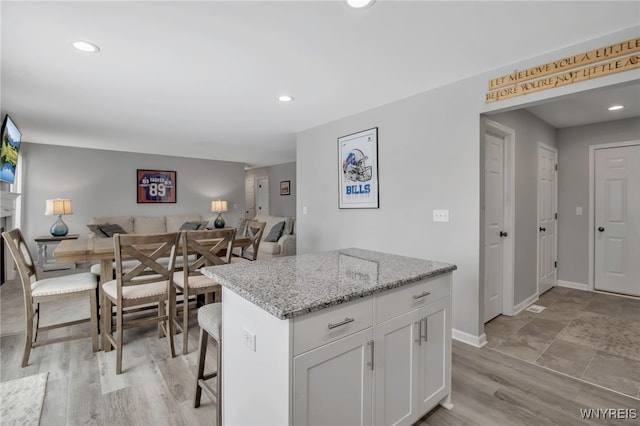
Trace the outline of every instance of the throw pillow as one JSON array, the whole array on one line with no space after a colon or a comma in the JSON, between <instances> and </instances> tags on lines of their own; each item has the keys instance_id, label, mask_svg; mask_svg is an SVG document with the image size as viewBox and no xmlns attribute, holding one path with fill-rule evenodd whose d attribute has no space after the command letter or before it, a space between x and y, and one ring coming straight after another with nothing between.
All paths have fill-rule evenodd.
<instances>
[{"instance_id":1,"label":"throw pillow","mask_svg":"<svg viewBox=\"0 0 640 426\"><path fill-rule=\"evenodd\" d=\"M243 237L246 235L246 231L247 219L245 218L240 218L236 227L236 237L238 238Z\"/></svg>"},{"instance_id":2,"label":"throw pillow","mask_svg":"<svg viewBox=\"0 0 640 426\"><path fill-rule=\"evenodd\" d=\"M285 224L284 229L282 235L291 235L293 231L294 219L293 217L288 217L286 218L285 219Z\"/></svg>"},{"instance_id":3,"label":"throw pillow","mask_svg":"<svg viewBox=\"0 0 640 426\"><path fill-rule=\"evenodd\" d=\"M281 236L285 225L285 221L283 221L276 224L272 227L264 241L271 242L277 242Z\"/></svg>"},{"instance_id":4,"label":"throw pillow","mask_svg":"<svg viewBox=\"0 0 640 426\"><path fill-rule=\"evenodd\" d=\"M183 223L179 229L179 231L186 230L196 230L201 229L201 221L188 221Z\"/></svg>"},{"instance_id":5,"label":"throw pillow","mask_svg":"<svg viewBox=\"0 0 640 426\"><path fill-rule=\"evenodd\" d=\"M100 229L101 225L97 224L88 224L87 226L92 233L93 233L96 238L104 238L108 236Z\"/></svg>"},{"instance_id":6,"label":"throw pillow","mask_svg":"<svg viewBox=\"0 0 640 426\"><path fill-rule=\"evenodd\" d=\"M100 229L107 237L111 237L115 234L117 233L122 234L126 234L127 233L120 225L116 224L102 224L101 226L100 224Z\"/></svg>"}]
</instances>

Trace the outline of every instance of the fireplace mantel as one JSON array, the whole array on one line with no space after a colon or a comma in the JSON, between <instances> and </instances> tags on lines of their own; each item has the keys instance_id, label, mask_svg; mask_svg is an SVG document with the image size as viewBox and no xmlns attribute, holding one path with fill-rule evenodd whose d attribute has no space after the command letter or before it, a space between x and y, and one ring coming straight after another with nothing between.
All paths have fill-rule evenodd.
<instances>
[{"instance_id":1,"label":"fireplace mantel","mask_svg":"<svg viewBox=\"0 0 640 426\"><path fill-rule=\"evenodd\" d=\"M0 191L0 217L5 217L12 216L15 212L15 200L21 195L20 193L5 191Z\"/></svg>"}]
</instances>

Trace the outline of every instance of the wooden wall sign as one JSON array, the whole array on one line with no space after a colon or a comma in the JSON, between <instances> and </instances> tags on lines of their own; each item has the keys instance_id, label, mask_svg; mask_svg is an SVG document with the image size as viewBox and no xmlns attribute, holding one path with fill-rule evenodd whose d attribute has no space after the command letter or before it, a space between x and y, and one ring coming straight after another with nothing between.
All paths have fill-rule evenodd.
<instances>
[{"instance_id":1,"label":"wooden wall sign","mask_svg":"<svg viewBox=\"0 0 640 426\"><path fill-rule=\"evenodd\" d=\"M493 79L489 81L489 91L486 95L486 103L488 103L562 86L624 71L635 69L640 67L640 42L640 38L636 38L615 44L519 71Z\"/></svg>"}]
</instances>

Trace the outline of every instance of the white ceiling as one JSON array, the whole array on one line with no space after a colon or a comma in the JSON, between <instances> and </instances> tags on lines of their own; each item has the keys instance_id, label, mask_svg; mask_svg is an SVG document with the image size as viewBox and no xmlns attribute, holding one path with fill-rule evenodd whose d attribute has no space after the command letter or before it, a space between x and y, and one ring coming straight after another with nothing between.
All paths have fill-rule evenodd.
<instances>
[{"instance_id":1,"label":"white ceiling","mask_svg":"<svg viewBox=\"0 0 640 426\"><path fill-rule=\"evenodd\" d=\"M551 102L526 108L532 113L556 128L561 128L616 120L635 117L640 117L640 81L629 84L609 87L582 92L568 96L555 99ZM609 111L608 108L614 105L621 105L625 107L621 110Z\"/></svg>"},{"instance_id":2,"label":"white ceiling","mask_svg":"<svg viewBox=\"0 0 640 426\"><path fill-rule=\"evenodd\" d=\"M237 161L257 167L294 161L296 132L512 63L639 24L640 2L479 2L379 1L365 10L351 10L342 1L180 2L1 2L2 113L9 113L23 132L23 140L38 143ZM102 52L88 55L71 48L71 42L79 39L95 42ZM295 97L294 103L280 104L275 98L285 92Z\"/></svg>"}]
</instances>

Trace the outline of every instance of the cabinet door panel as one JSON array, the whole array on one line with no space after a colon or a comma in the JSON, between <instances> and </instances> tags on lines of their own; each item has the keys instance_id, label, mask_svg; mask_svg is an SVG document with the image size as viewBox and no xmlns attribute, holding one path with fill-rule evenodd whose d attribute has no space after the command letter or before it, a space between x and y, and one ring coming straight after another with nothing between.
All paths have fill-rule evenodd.
<instances>
[{"instance_id":1,"label":"cabinet door panel","mask_svg":"<svg viewBox=\"0 0 640 426\"><path fill-rule=\"evenodd\" d=\"M375 390L374 401L376 425L410 425L418 419L414 394L414 390L418 376L415 370L419 347L416 341L419 337L417 324L418 318L418 309L377 325L375 329Z\"/></svg>"},{"instance_id":2,"label":"cabinet door panel","mask_svg":"<svg viewBox=\"0 0 640 426\"><path fill-rule=\"evenodd\" d=\"M449 299L445 299L429 305L420 310L420 318L425 318L422 325L423 329L423 337L419 359L419 377L420 383L418 390L420 412L426 412L438 403L449 391L449 384L448 377L450 369L449 361L450 357L449 331L447 329L449 325ZM424 328L426 322L426 333Z\"/></svg>"},{"instance_id":3,"label":"cabinet door panel","mask_svg":"<svg viewBox=\"0 0 640 426\"><path fill-rule=\"evenodd\" d=\"M293 376L293 425L372 425L372 399L373 373L368 364L371 360L371 349L369 343L373 338L373 332L370 328L322 346L298 356L294 357Z\"/></svg>"}]
</instances>

